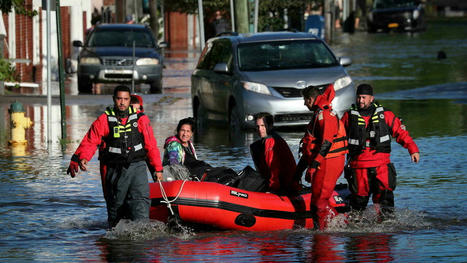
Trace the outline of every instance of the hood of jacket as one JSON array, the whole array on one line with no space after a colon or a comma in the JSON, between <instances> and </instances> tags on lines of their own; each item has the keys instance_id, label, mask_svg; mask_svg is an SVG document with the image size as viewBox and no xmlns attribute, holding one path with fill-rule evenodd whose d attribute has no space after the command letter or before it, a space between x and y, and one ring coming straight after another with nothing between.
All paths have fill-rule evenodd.
<instances>
[{"instance_id":1,"label":"hood of jacket","mask_svg":"<svg viewBox=\"0 0 467 263\"><path fill-rule=\"evenodd\" d=\"M180 144L182 143L180 139L177 139L179 138L175 135L173 136L169 136L171 137L166 138L164 146L165 149L168 145L168 144L174 141L179 142Z\"/></svg>"},{"instance_id":2,"label":"hood of jacket","mask_svg":"<svg viewBox=\"0 0 467 263\"><path fill-rule=\"evenodd\" d=\"M334 89L333 84L328 85L322 95L318 95L313 103L313 108L318 108L323 109L327 108L331 109L331 103L335 96L335 92Z\"/></svg>"}]
</instances>

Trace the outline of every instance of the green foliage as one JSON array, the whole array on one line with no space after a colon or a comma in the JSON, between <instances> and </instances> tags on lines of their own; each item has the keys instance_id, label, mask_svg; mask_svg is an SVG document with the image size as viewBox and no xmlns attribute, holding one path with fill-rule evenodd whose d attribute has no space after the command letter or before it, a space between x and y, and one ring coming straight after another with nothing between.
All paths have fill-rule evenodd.
<instances>
[{"instance_id":1,"label":"green foliage","mask_svg":"<svg viewBox=\"0 0 467 263\"><path fill-rule=\"evenodd\" d=\"M0 81L5 81L14 82L18 80L18 77L14 66L11 65L10 62L4 59L0 59Z\"/></svg>"},{"instance_id":2,"label":"green foliage","mask_svg":"<svg viewBox=\"0 0 467 263\"><path fill-rule=\"evenodd\" d=\"M259 14L258 31L277 31L284 30L284 13L287 9L287 13L290 19L303 17L303 10L305 10L306 5L315 2L322 2L319 0L290 0L286 1L280 0L263 0L259 2ZM291 27L300 30L301 25L301 21L299 20L297 25ZM289 21L289 23L293 21Z\"/></svg>"},{"instance_id":3,"label":"green foliage","mask_svg":"<svg viewBox=\"0 0 467 263\"><path fill-rule=\"evenodd\" d=\"M292 21L292 26L296 29L300 30L301 24L300 18L303 17L303 12L306 6L313 3L323 3L323 0L259 0L259 20L258 31L275 31L284 30L284 11L286 9L290 20L295 18L296 21ZM174 11L184 13L189 13L191 14L198 13L198 0L164 0L164 9L167 11ZM205 17L213 14L214 10L223 10L227 11L230 10L230 0L203 0L203 9ZM250 11L253 12L254 1L247 0L250 6Z\"/></svg>"},{"instance_id":4,"label":"green foliage","mask_svg":"<svg viewBox=\"0 0 467 263\"><path fill-rule=\"evenodd\" d=\"M175 11L177 12L193 14L198 12L198 0L180 0L176 1L170 0L164 0L164 9L167 11ZM230 4L230 0L203 0L203 9L220 10L224 10L229 9Z\"/></svg>"},{"instance_id":5,"label":"green foliage","mask_svg":"<svg viewBox=\"0 0 467 263\"><path fill-rule=\"evenodd\" d=\"M13 8L17 14L20 14L30 16L34 16L38 14L39 13L35 10L29 9L25 6L25 0L1 0L0 3L0 10L4 13L8 13L12 11Z\"/></svg>"}]
</instances>

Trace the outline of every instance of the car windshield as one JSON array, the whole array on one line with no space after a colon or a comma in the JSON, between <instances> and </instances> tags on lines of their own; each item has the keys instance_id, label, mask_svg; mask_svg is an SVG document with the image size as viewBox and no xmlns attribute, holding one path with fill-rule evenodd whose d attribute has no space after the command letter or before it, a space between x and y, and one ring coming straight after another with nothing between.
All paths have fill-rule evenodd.
<instances>
[{"instance_id":1,"label":"car windshield","mask_svg":"<svg viewBox=\"0 0 467 263\"><path fill-rule=\"evenodd\" d=\"M375 0L374 4L374 8L376 9L389 8L410 7L414 6L416 5L415 0Z\"/></svg>"},{"instance_id":2,"label":"car windshield","mask_svg":"<svg viewBox=\"0 0 467 263\"><path fill-rule=\"evenodd\" d=\"M280 41L242 44L238 46L238 64L241 71L261 71L287 69L296 69L322 67L329 67L338 65L337 60L328 48L319 40L296 40L292 41Z\"/></svg>"},{"instance_id":3,"label":"car windshield","mask_svg":"<svg viewBox=\"0 0 467 263\"><path fill-rule=\"evenodd\" d=\"M134 42L136 47L155 47L154 41L151 35L147 30L141 29L108 29L98 28L92 32L87 43L87 46L92 47L117 46L132 47Z\"/></svg>"}]
</instances>

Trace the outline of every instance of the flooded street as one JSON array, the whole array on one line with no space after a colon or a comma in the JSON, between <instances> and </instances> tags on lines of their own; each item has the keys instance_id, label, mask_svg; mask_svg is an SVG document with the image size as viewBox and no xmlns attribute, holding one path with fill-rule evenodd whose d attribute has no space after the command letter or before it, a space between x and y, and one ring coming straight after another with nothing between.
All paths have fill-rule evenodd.
<instances>
[{"instance_id":1,"label":"flooded street","mask_svg":"<svg viewBox=\"0 0 467 263\"><path fill-rule=\"evenodd\" d=\"M300 229L296 230L259 233L232 231L196 232L189 230L176 234L169 232L164 224L155 221L147 224L132 223L118 225L114 231L107 231L107 218L96 154L89 164L89 172L81 172L73 180L66 173L71 156L91 124L106 107L112 104L111 95L94 95L76 96L76 84L69 83L66 114L68 143L60 145L60 106L55 98L52 110L52 144L47 144L47 114L46 99L38 96L23 97L11 95L0 97L0 107L3 117L0 123L0 261L31 262L109 261L114 262L271 262L275 261L292 262L330 261L337 262L467 262L467 256L467 161L467 22L429 22L427 31L415 34L370 34L361 31L351 35L338 35L331 47L339 56L349 56L354 63L347 69L356 84L366 82L374 86L378 101L401 117L421 151L421 162L413 165L406 150L394 142L391 158L398 172L398 185L395 193L396 219L383 223L376 223L371 212L362 223L346 226L338 222L325 232ZM179 119L192 116L189 77L199 54L195 52L167 54L164 76L164 94L143 94L145 113L149 116L161 153L164 139L173 134ZM231 135L226 127L219 125L208 125L195 133L195 144L199 158L215 166L227 166L239 171L247 165L253 166L248 145L258 138L254 133L246 132ZM35 125L26 131L27 145L14 147L8 145L9 135L9 106L16 99L23 103L28 116ZM279 131L296 155L303 130L295 129ZM442 49L448 57L438 61L436 53Z\"/></svg>"}]
</instances>

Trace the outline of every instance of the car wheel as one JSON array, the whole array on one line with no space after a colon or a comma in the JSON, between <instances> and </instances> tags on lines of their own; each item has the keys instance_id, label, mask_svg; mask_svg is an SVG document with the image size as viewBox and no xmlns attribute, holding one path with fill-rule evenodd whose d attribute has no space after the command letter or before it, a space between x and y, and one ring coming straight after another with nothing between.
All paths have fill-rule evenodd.
<instances>
[{"instance_id":1,"label":"car wheel","mask_svg":"<svg viewBox=\"0 0 467 263\"><path fill-rule=\"evenodd\" d=\"M197 121L205 118L206 116L206 111L204 107L199 101L196 97L195 100L193 102L193 116Z\"/></svg>"},{"instance_id":2,"label":"car wheel","mask_svg":"<svg viewBox=\"0 0 467 263\"><path fill-rule=\"evenodd\" d=\"M197 98L195 98L195 99L193 102L193 116L195 119L197 127L196 125L196 127L198 131L202 130L205 126L207 121L207 115L205 107L201 104Z\"/></svg>"},{"instance_id":3,"label":"car wheel","mask_svg":"<svg viewBox=\"0 0 467 263\"><path fill-rule=\"evenodd\" d=\"M154 94L158 94L162 93L162 79L158 79L158 80L153 81L155 82L150 83L150 93Z\"/></svg>"},{"instance_id":4,"label":"car wheel","mask_svg":"<svg viewBox=\"0 0 467 263\"><path fill-rule=\"evenodd\" d=\"M377 31L375 27L369 23L367 25L367 32L370 33L376 33L376 31Z\"/></svg>"},{"instance_id":5,"label":"car wheel","mask_svg":"<svg viewBox=\"0 0 467 263\"><path fill-rule=\"evenodd\" d=\"M81 94L88 94L92 93L92 82L88 80L86 80L82 78L78 78L78 92Z\"/></svg>"},{"instance_id":6,"label":"car wheel","mask_svg":"<svg viewBox=\"0 0 467 263\"><path fill-rule=\"evenodd\" d=\"M229 123L229 127L232 131L236 131L241 130L243 126L243 122L241 116L241 115L237 106L234 105L230 108L229 113L229 120L228 118Z\"/></svg>"}]
</instances>

